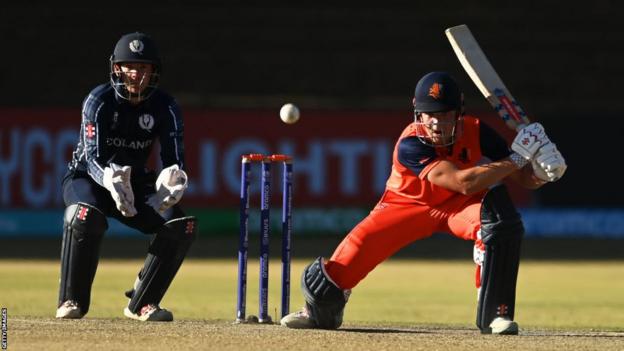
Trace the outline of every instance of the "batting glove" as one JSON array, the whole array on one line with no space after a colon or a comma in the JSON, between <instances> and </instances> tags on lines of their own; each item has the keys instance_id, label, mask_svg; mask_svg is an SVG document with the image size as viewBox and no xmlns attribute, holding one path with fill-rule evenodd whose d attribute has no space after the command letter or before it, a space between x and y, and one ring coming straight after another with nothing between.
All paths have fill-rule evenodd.
<instances>
[{"instance_id":1,"label":"batting glove","mask_svg":"<svg viewBox=\"0 0 624 351\"><path fill-rule=\"evenodd\" d=\"M538 150L538 151L535 157L532 161L532 166L536 177L544 181L552 182L556 181L562 177L567 169L567 166L562 155L557 149L555 143L549 143Z\"/></svg>"},{"instance_id":2,"label":"batting glove","mask_svg":"<svg viewBox=\"0 0 624 351\"><path fill-rule=\"evenodd\" d=\"M519 131L511 145L511 149L525 159L531 161L535 156L535 155L541 147L551 142L546 135L543 126L539 123L532 123Z\"/></svg>"}]
</instances>

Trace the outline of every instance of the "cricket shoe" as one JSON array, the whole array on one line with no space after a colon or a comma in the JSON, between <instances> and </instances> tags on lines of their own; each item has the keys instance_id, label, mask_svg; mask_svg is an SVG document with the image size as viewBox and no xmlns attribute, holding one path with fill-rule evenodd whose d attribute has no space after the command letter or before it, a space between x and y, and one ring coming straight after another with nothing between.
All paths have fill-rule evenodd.
<instances>
[{"instance_id":1,"label":"cricket shoe","mask_svg":"<svg viewBox=\"0 0 624 351\"><path fill-rule=\"evenodd\" d=\"M517 335L519 327L516 322L511 320L507 317L497 317L491 322L490 326L492 334L503 335Z\"/></svg>"},{"instance_id":2,"label":"cricket shoe","mask_svg":"<svg viewBox=\"0 0 624 351\"><path fill-rule=\"evenodd\" d=\"M68 300L62 303L60 307L58 307L56 314L56 318L65 319L81 319L84 315L81 310L77 302L73 300Z\"/></svg>"},{"instance_id":3,"label":"cricket shoe","mask_svg":"<svg viewBox=\"0 0 624 351\"><path fill-rule=\"evenodd\" d=\"M316 324L310 317L308 312L305 307L299 311L291 313L285 316L281 319L280 324L285 327L296 329L309 329L316 328Z\"/></svg>"},{"instance_id":4,"label":"cricket shoe","mask_svg":"<svg viewBox=\"0 0 624 351\"><path fill-rule=\"evenodd\" d=\"M124 310L124 315L129 318L141 321L173 321L173 314L169 311L165 309L161 309L158 305L149 304L142 307L138 314L133 313L127 306Z\"/></svg>"}]
</instances>

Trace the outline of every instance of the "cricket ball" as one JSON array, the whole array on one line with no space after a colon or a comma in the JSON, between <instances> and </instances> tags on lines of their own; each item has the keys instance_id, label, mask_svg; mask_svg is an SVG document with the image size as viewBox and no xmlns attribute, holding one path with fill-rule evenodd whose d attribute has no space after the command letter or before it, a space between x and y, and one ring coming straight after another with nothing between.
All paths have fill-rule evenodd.
<instances>
[{"instance_id":1,"label":"cricket ball","mask_svg":"<svg viewBox=\"0 0 624 351\"><path fill-rule=\"evenodd\" d=\"M293 104L292 103L288 103L284 105L283 105L280 110L280 117L283 122L288 124L292 124L296 123L299 119L300 115L299 109Z\"/></svg>"}]
</instances>

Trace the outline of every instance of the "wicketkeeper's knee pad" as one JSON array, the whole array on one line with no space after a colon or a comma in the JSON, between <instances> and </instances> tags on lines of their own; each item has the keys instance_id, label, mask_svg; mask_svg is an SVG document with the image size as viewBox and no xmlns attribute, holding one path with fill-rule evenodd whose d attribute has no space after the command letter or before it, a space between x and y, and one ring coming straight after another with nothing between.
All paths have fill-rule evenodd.
<instances>
[{"instance_id":1,"label":"wicketkeeper's knee pad","mask_svg":"<svg viewBox=\"0 0 624 351\"><path fill-rule=\"evenodd\" d=\"M491 189L482 200L481 215L481 232L482 240L485 246L485 252L481 272L481 284L477 316L477 325L485 334L490 331L489 326L493 319L499 316L513 319L515 308L515 300L516 284L519 264L521 243L524 229L520 216L516 210L505 187L501 185Z\"/></svg>"},{"instance_id":2,"label":"wicketkeeper's knee pad","mask_svg":"<svg viewBox=\"0 0 624 351\"><path fill-rule=\"evenodd\" d=\"M61 254L61 272L59 296L59 305L68 300L74 300L78 302L84 315L88 312L90 301L90 293L99 258L99 251L102 238L108 226L106 217L100 210L88 204L78 202L67 207L64 214L63 234Z\"/></svg>"},{"instance_id":3,"label":"wicketkeeper's knee pad","mask_svg":"<svg viewBox=\"0 0 624 351\"><path fill-rule=\"evenodd\" d=\"M306 307L311 318L316 324L318 328L327 329L336 329L342 324L344 308L347 301L345 291L339 288L326 273L322 257L319 257L304 269L301 282L302 290L306 303Z\"/></svg>"},{"instance_id":4,"label":"wicketkeeper's knee pad","mask_svg":"<svg viewBox=\"0 0 624 351\"><path fill-rule=\"evenodd\" d=\"M196 217L192 216L185 216L187 217L176 218L168 221L162 225L162 227L157 230L156 235L164 236L171 239L185 241L193 241L197 232L197 221Z\"/></svg>"},{"instance_id":5,"label":"wicketkeeper's knee pad","mask_svg":"<svg viewBox=\"0 0 624 351\"><path fill-rule=\"evenodd\" d=\"M68 206L65 211L64 216L64 226L71 228L74 234L80 239L86 236L99 236L101 237L108 228L106 216L97 208L88 204L79 202L79 203Z\"/></svg>"}]
</instances>

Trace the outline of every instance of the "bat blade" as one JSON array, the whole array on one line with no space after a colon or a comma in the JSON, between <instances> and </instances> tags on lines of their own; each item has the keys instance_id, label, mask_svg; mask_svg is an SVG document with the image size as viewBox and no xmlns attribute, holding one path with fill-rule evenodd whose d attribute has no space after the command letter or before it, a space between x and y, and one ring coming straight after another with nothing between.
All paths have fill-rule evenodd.
<instances>
[{"instance_id":1,"label":"bat blade","mask_svg":"<svg viewBox=\"0 0 624 351\"><path fill-rule=\"evenodd\" d=\"M468 74L477 87L509 127L515 130L519 130L530 122L526 114L510 93L497 73L487 58L476 40L469 29L466 25L460 25L445 30L446 35L455 53L464 69Z\"/></svg>"}]
</instances>

